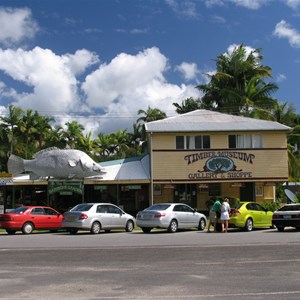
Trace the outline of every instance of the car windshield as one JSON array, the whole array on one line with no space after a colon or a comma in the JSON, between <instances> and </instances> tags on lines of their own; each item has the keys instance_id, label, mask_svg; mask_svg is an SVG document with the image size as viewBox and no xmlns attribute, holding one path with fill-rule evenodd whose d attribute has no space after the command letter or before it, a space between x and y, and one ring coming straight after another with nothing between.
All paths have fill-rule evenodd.
<instances>
[{"instance_id":1,"label":"car windshield","mask_svg":"<svg viewBox=\"0 0 300 300\"><path fill-rule=\"evenodd\" d=\"M154 205L153 205L146 209L144 210L155 210L162 211L167 209L171 206L168 204L156 204Z\"/></svg>"},{"instance_id":2,"label":"car windshield","mask_svg":"<svg viewBox=\"0 0 300 300\"><path fill-rule=\"evenodd\" d=\"M285 206L284 206L277 210L280 211L300 211L300 205L287 205Z\"/></svg>"},{"instance_id":3,"label":"car windshield","mask_svg":"<svg viewBox=\"0 0 300 300\"><path fill-rule=\"evenodd\" d=\"M87 211L94 205L90 204L81 204L77 205L69 211L82 211L80 212L84 211Z\"/></svg>"},{"instance_id":4,"label":"car windshield","mask_svg":"<svg viewBox=\"0 0 300 300\"><path fill-rule=\"evenodd\" d=\"M19 207L10 211L9 212L9 213L18 214L22 214L29 208L25 207Z\"/></svg>"}]
</instances>

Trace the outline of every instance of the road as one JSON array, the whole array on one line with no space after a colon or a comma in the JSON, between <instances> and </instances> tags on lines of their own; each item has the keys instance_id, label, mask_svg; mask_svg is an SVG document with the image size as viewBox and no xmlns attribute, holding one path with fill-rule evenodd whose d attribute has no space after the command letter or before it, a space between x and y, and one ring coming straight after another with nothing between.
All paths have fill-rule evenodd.
<instances>
[{"instance_id":1,"label":"road","mask_svg":"<svg viewBox=\"0 0 300 300\"><path fill-rule=\"evenodd\" d=\"M62 232L54 234L10 235L0 233L0 299L6 299L157 299L276 299L300 299L300 233L291 229L281 233L274 230L259 230L251 232L232 230L226 234L191 231L185 231L172 234L162 231L145 234L138 232L129 233L117 232L94 235L83 233L72 235Z\"/></svg>"}]
</instances>

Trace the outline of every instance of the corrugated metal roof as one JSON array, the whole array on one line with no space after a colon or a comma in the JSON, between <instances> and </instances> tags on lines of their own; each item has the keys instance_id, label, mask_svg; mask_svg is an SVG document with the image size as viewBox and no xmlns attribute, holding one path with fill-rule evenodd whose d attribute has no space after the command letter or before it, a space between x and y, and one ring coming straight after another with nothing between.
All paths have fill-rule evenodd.
<instances>
[{"instance_id":1,"label":"corrugated metal roof","mask_svg":"<svg viewBox=\"0 0 300 300\"><path fill-rule=\"evenodd\" d=\"M149 168L150 164L149 159L149 155L146 155L142 157L127 158L125 159L103 162L99 163L105 170L105 174L101 175L101 180L150 180L150 172Z\"/></svg>"},{"instance_id":2,"label":"corrugated metal roof","mask_svg":"<svg viewBox=\"0 0 300 300\"><path fill-rule=\"evenodd\" d=\"M229 131L289 131L291 128L277 122L263 120L221 113L220 112L205 110L196 110L185 114L178 115L161 120L150 122L145 124L146 132L206 132Z\"/></svg>"}]
</instances>

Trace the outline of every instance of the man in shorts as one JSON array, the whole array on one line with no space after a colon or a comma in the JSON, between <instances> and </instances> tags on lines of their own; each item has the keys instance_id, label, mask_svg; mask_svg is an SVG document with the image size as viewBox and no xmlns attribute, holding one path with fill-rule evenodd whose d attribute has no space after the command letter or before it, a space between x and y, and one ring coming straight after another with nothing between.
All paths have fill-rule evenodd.
<instances>
[{"instance_id":1,"label":"man in shorts","mask_svg":"<svg viewBox=\"0 0 300 300\"><path fill-rule=\"evenodd\" d=\"M220 212L221 207L221 203L220 200L217 199L214 203L210 210L209 215L209 220L207 232L210 232L210 228L212 224L214 228L214 232L217 232L217 221L218 217L217 216L217 212Z\"/></svg>"}]
</instances>

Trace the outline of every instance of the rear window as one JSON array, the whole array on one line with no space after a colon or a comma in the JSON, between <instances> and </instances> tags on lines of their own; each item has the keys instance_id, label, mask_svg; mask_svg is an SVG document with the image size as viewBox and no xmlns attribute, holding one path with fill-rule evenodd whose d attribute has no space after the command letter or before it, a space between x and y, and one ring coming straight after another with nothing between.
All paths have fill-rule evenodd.
<instances>
[{"instance_id":1,"label":"rear window","mask_svg":"<svg viewBox=\"0 0 300 300\"><path fill-rule=\"evenodd\" d=\"M94 205L90 204L81 204L77 205L69 211L81 211L79 212L86 211L87 211Z\"/></svg>"},{"instance_id":2,"label":"rear window","mask_svg":"<svg viewBox=\"0 0 300 300\"><path fill-rule=\"evenodd\" d=\"M300 211L300 205L287 205L285 206L284 206L277 210L280 211Z\"/></svg>"},{"instance_id":3,"label":"rear window","mask_svg":"<svg viewBox=\"0 0 300 300\"><path fill-rule=\"evenodd\" d=\"M22 214L29 208L25 207L20 207L9 211L9 213L20 214Z\"/></svg>"},{"instance_id":4,"label":"rear window","mask_svg":"<svg viewBox=\"0 0 300 300\"><path fill-rule=\"evenodd\" d=\"M146 209L144 210L157 210L162 211L167 209L171 206L168 204L156 204L154 205L153 205Z\"/></svg>"}]
</instances>

